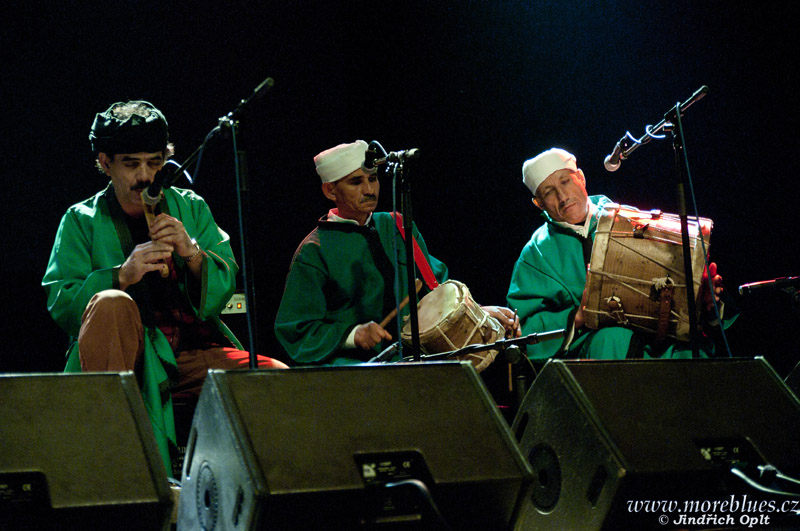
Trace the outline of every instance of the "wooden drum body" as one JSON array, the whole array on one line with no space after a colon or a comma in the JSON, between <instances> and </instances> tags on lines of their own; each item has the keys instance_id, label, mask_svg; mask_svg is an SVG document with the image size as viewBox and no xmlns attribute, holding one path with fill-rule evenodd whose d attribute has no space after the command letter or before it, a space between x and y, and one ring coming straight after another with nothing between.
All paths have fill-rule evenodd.
<instances>
[{"instance_id":1,"label":"wooden drum body","mask_svg":"<svg viewBox=\"0 0 800 531\"><path fill-rule=\"evenodd\" d=\"M427 354L443 353L459 349L468 345L492 343L504 337L504 329L497 320L487 314L472 298L468 288L463 283L453 280L447 280L423 297L418 304L418 313L420 344L421 350ZM472 362L476 371L480 372L491 364L497 354L497 350L487 350L453 358ZM410 322L406 321L400 334L405 345L411 344Z\"/></svg>"},{"instance_id":2,"label":"wooden drum body","mask_svg":"<svg viewBox=\"0 0 800 531\"><path fill-rule=\"evenodd\" d=\"M659 340L668 337L688 342L690 335L687 292L685 280L680 220L677 215L651 211L647 212L612 203L604 206L598 224L586 282L587 298L585 313L586 325L594 329L611 324L624 326L637 330L654 333ZM705 263L696 220L690 219L688 223L690 238L693 292L699 312L701 281ZM706 218L699 218L707 253L713 221Z\"/></svg>"}]
</instances>

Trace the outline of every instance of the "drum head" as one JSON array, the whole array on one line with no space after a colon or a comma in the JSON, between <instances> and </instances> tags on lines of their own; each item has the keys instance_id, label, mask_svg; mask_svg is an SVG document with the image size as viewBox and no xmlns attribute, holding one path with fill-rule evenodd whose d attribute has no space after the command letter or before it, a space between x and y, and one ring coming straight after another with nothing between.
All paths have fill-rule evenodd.
<instances>
[{"instance_id":1,"label":"drum head","mask_svg":"<svg viewBox=\"0 0 800 531\"><path fill-rule=\"evenodd\" d=\"M503 328L497 320L487 314L471 297L468 288L463 284L455 280L448 280L423 297L418 304L418 315L421 350L427 354L454 351L467 345L493 342L503 335ZM457 356L448 359L458 359L471 362L478 373L491 364L497 354L497 350L484 350L476 353ZM408 344L411 338L409 321L403 327L401 335L404 344Z\"/></svg>"},{"instance_id":2,"label":"drum head","mask_svg":"<svg viewBox=\"0 0 800 531\"><path fill-rule=\"evenodd\" d=\"M418 308L418 317L420 333L430 330L434 328L454 312L459 306L463 297L460 285L457 281L450 280L441 284L432 291L424 296L419 303ZM406 322L404 330L409 326ZM408 332L410 335L410 328Z\"/></svg>"}]
</instances>

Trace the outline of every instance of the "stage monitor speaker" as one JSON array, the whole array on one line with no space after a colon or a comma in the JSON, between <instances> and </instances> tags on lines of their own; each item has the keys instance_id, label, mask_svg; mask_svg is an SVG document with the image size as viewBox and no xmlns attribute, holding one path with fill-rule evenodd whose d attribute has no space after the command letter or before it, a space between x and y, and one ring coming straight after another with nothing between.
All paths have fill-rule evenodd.
<instances>
[{"instance_id":1,"label":"stage monitor speaker","mask_svg":"<svg viewBox=\"0 0 800 531\"><path fill-rule=\"evenodd\" d=\"M234 530L363 529L509 529L515 521L519 503L531 482L530 468L485 387L468 362L433 362L339 367L296 368L288 370L210 371L202 391L189 437L179 506L178 529Z\"/></svg>"},{"instance_id":2,"label":"stage monitor speaker","mask_svg":"<svg viewBox=\"0 0 800 531\"><path fill-rule=\"evenodd\" d=\"M151 425L133 373L91 373L87 374L0 374L0 529L45 529L76 530L97 529L158 530L169 529L172 505L167 476L155 442Z\"/></svg>"},{"instance_id":3,"label":"stage monitor speaker","mask_svg":"<svg viewBox=\"0 0 800 531\"><path fill-rule=\"evenodd\" d=\"M779 522L800 525L800 515L748 511L762 494L731 471L735 469L762 484L767 480L758 476L758 465L771 464L786 476L800 472L800 403L763 358L715 360L550 361L530 388L511 427L532 467L534 478L530 496L522 506L518 529L545 530L579 529L588 530L705 528L750 527L749 515L769 519L769 524L780 530ZM765 497L778 505L789 498L770 493ZM783 483L776 490L798 492L797 484ZM706 513L716 515L719 519L698 519ZM713 500L726 501L730 504L713 506Z\"/></svg>"}]
</instances>

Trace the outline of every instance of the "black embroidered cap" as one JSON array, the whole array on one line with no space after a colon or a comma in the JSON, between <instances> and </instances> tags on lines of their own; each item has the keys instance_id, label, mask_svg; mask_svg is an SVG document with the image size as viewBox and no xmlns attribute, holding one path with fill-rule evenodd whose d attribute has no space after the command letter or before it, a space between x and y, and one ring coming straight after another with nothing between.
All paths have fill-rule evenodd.
<instances>
[{"instance_id":1,"label":"black embroidered cap","mask_svg":"<svg viewBox=\"0 0 800 531\"><path fill-rule=\"evenodd\" d=\"M105 112L97 114L92 125L89 137L94 153L104 152L108 154L164 151L168 143L168 125L165 117L157 108L148 102L140 101L117 102L111 105Z\"/></svg>"}]
</instances>

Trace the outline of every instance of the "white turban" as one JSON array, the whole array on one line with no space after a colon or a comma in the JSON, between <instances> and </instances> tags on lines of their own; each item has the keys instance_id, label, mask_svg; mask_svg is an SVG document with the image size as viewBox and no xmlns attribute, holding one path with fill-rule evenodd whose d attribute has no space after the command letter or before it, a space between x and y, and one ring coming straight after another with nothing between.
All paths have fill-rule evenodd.
<instances>
[{"instance_id":1,"label":"white turban","mask_svg":"<svg viewBox=\"0 0 800 531\"><path fill-rule=\"evenodd\" d=\"M364 140L357 140L356 142L348 144L340 144L324 151L315 156L314 159L316 170L323 183L337 181L359 168L365 160L365 153L369 145Z\"/></svg>"},{"instance_id":2,"label":"white turban","mask_svg":"<svg viewBox=\"0 0 800 531\"><path fill-rule=\"evenodd\" d=\"M577 172L576 157L570 153L562 149L556 148L552 148L528 160L522 165L523 182L534 195L542 182L555 172L566 168Z\"/></svg>"}]
</instances>

